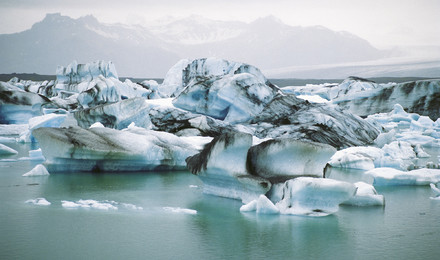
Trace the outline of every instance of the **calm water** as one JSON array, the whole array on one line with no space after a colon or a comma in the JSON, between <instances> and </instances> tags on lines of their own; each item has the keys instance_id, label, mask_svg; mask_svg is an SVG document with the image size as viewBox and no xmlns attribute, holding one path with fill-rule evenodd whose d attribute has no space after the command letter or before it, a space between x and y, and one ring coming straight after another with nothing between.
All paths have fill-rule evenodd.
<instances>
[{"instance_id":1,"label":"calm water","mask_svg":"<svg viewBox=\"0 0 440 260\"><path fill-rule=\"evenodd\" d=\"M360 208L344 206L336 214L322 218L244 214L239 212L240 202L201 194L202 183L197 178L187 172L167 173L75 174L54 174L43 177L21 177L21 175L31 169L35 163L27 161L13 162L0 162L0 259L264 259L268 258L277 259L437 259L440 253L440 201L430 200L431 192L429 187L398 187L377 189L386 199L386 207ZM61 200L76 201L81 199L92 199L102 202L107 200L132 204L143 209L134 209L118 205L118 210L85 209L81 208L72 209L62 208ZM24 202L42 196L53 204L49 206L39 206ZM197 210L197 215L174 211L163 207ZM28 145L13 145L21 151L18 157L27 156Z\"/></svg>"}]
</instances>

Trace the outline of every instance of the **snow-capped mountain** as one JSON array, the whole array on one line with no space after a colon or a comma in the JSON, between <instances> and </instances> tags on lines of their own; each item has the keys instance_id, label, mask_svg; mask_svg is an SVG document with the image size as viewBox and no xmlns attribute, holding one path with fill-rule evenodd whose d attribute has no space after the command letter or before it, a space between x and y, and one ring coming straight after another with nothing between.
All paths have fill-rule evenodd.
<instances>
[{"instance_id":1,"label":"snow-capped mountain","mask_svg":"<svg viewBox=\"0 0 440 260\"><path fill-rule=\"evenodd\" d=\"M174 19L164 23L150 26L146 26L149 30L159 38L169 43L178 43L188 45L202 44L227 40L237 37L245 31L247 24L243 22L233 21L218 21L209 19L195 15L181 19Z\"/></svg>"},{"instance_id":2,"label":"snow-capped mountain","mask_svg":"<svg viewBox=\"0 0 440 260\"><path fill-rule=\"evenodd\" d=\"M25 72L34 72L42 74L53 74L58 65L67 64L75 60L81 63L97 60L112 60L122 76L147 77L163 77L168 69L181 58L197 58L214 56L251 64L259 67L264 70L289 66L323 64L370 60L382 57L385 53L373 47L366 41L347 32L335 32L323 27L293 27L285 24L274 17L261 18L251 23L218 21L196 16L148 26L130 26L118 24L102 24L94 17L89 15L75 19L57 14L48 14L42 21L33 25L31 29L19 33L0 35L0 69L0 73Z\"/></svg>"}]
</instances>

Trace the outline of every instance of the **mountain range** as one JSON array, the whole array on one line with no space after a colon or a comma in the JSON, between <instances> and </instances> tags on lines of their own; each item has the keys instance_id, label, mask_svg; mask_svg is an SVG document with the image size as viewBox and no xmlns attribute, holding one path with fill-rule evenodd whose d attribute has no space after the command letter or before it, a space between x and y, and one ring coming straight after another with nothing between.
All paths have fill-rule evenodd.
<instances>
[{"instance_id":1,"label":"mountain range","mask_svg":"<svg viewBox=\"0 0 440 260\"><path fill-rule=\"evenodd\" d=\"M135 77L164 77L169 68L182 58L218 57L252 64L264 70L271 70L291 66L305 66L373 60L387 56L389 52L376 49L365 40L347 32L336 32L321 26L305 27L286 25L276 18L271 16L258 19L250 23L231 21L216 21L197 16L192 16L160 24L140 26L117 24L103 24L90 15L76 19L56 13L48 15L41 21L36 23L28 30L17 33L0 35L0 73L24 72L28 73L53 74L58 65L67 65L74 60L83 63L99 60L110 60L114 62L119 75Z\"/></svg>"}]
</instances>

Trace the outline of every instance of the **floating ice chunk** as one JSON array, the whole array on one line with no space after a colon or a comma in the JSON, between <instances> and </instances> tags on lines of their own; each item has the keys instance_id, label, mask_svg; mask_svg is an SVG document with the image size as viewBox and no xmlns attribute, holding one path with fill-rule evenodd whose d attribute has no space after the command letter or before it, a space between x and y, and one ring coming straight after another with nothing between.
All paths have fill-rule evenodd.
<instances>
[{"instance_id":1,"label":"floating ice chunk","mask_svg":"<svg viewBox=\"0 0 440 260\"><path fill-rule=\"evenodd\" d=\"M103 210L117 210L118 208L111 203L107 202L101 202L94 200L89 200L91 199L87 200L79 200L76 202L62 200L62 207L67 208L87 208Z\"/></svg>"},{"instance_id":2,"label":"floating ice chunk","mask_svg":"<svg viewBox=\"0 0 440 260\"><path fill-rule=\"evenodd\" d=\"M333 155L328 163L333 167L345 168L360 169L367 170L374 169L376 164L378 164L380 159L384 157L384 153L381 149L374 147L365 147L362 146L358 147L351 147L338 151Z\"/></svg>"},{"instance_id":3,"label":"floating ice chunk","mask_svg":"<svg viewBox=\"0 0 440 260\"><path fill-rule=\"evenodd\" d=\"M195 215L197 214L197 210L183 208L177 207L163 207L164 210L169 212L176 213L181 213L186 214Z\"/></svg>"},{"instance_id":4,"label":"floating ice chunk","mask_svg":"<svg viewBox=\"0 0 440 260\"><path fill-rule=\"evenodd\" d=\"M0 143L0 156L5 155L14 155L19 153L15 150L7 146Z\"/></svg>"},{"instance_id":5,"label":"floating ice chunk","mask_svg":"<svg viewBox=\"0 0 440 260\"><path fill-rule=\"evenodd\" d=\"M94 209L107 210L117 210L118 208L110 203L106 202L99 202L95 200L80 200L76 202L78 203L77 204L87 207L87 206Z\"/></svg>"},{"instance_id":6,"label":"floating ice chunk","mask_svg":"<svg viewBox=\"0 0 440 260\"><path fill-rule=\"evenodd\" d=\"M410 171L406 172L391 168L384 167L382 168L377 168L366 172L366 174L374 177L374 181L373 185L376 186L399 185L428 185L431 183L435 183L440 182L440 170L436 169L428 169L424 168Z\"/></svg>"},{"instance_id":7,"label":"floating ice chunk","mask_svg":"<svg viewBox=\"0 0 440 260\"><path fill-rule=\"evenodd\" d=\"M347 201L342 204L357 206L381 206L385 205L385 200L383 196L384 195L379 195L373 186L369 184L362 182L353 183L357 188L355 196L351 198Z\"/></svg>"},{"instance_id":8,"label":"floating ice chunk","mask_svg":"<svg viewBox=\"0 0 440 260\"><path fill-rule=\"evenodd\" d=\"M26 201L25 203L29 203L31 204L38 205L47 206L52 204L44 198L38 198L36 199L31 199Z\"/></svg>"},{"instance_id":9,"label":"floating ice chunk","mask_svg":"<svg viewBox=\"0 0 440 260\"><path fill-rule=\"evenodd\" d=\"M41 164L39 164L36 166L30 171L22 175L22 176L26 177L33 176L43 176L50 175L46 168Z\"/></svg>"},{"instance_id":10,"label":"floating ice chunk","mask_svg":"<svg viewBox=\"0 0 440 260\"><path fill-rule=\"evenodd\" d=\"M276 205L280 210L281 214L303 215L314 216L325 216L336 212L339 208L339 204L352 198L356 191L355 185L347 182L321 178L300 177L290 180L289 180L284 183L282 200L276 203Z\"/></svg>"},{"instance_id":11,"label":"floating ice chunk","mask_svg":"<svg viewBox=\"0 0 440 260\"><path fill-rule=\"evenodd\" d=\"M62 200L61 203L62 203L62 207L67 208L76 208L83 207L79 204L71 201L68 201Z\"/></svg>"}]
</instances>

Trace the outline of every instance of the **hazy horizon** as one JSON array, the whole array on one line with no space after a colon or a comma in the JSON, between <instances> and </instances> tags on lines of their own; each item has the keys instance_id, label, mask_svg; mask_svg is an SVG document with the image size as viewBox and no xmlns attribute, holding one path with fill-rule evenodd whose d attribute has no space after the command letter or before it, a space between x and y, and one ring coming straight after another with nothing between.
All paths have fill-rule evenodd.
<instances>
[{"instance_id":1,"label":"hazy horizon","mask_svg":"<svg viewBox=\"0 0 440 260\"><path fill-rule=\"evenodd\" d=\"M386 48L410 46L440 46L440 23L437 15L440 10L440 1L432 0L411 1L407 0L377 1L359 1L339 0L330 2L321 0L313 1L289 1L285 0L268 2L263 0L252 1L246 0L238 2L234 1L208 1L190 0L185 2L174 0L152 1L131 0L122 2L97 0L93 2L82 0L71 2L48 0L37 1L23 0L13 1L7 0L0 2L0 12L3 21L0 25L0 34L6 34L19 32L29 29L35 23L42 20L47 13L59 13L75 18L87 15L93 15L101 22L108 23L139 24L145 26L159 19L166 19L171 17L182 18L194 15L202 16L213 20L250 22L262 17L275 16L284 23L291 26L323 26L335 31L346 31L362 38L371 43L374 47L382 49Z\"/></svg>"}]
</instances>

